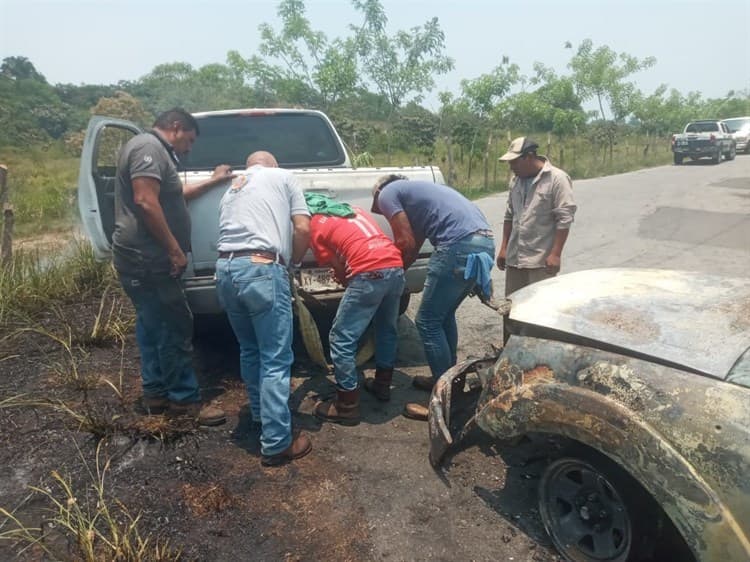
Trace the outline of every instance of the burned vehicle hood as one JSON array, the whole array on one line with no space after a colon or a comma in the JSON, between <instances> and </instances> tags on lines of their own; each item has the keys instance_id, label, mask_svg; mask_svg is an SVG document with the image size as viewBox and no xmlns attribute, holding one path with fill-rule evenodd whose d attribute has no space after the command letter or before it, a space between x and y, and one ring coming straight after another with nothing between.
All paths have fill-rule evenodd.
<instances>
[{"instance_id":1,"label":"burned vehicle hood","mask_svg":"<svg viewBox=\"0 0 750 562\"><path fill-rule=\"evenodd\" d=\"M509 296L512 303L509 326L512 333L575 343L643 358L659 363L718 378L724 379L750 345L750 279L730 278L693 272L649 269L620 269L587 270L559 276L520 289Z\"/></svg>"}]
</instances>

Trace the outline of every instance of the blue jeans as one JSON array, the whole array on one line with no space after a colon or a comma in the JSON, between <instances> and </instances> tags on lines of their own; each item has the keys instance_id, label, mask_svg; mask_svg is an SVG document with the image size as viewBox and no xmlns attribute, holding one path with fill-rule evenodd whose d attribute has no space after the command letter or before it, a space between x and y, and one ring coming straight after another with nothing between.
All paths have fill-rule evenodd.
<instances>
[{"instance_id":1,"label":"blue jeans","mask_svg":"<svg viewBox=\"0 0 750 562\"><path fill-rule=\"evenodd\" d=\"M432 375L435 380L456 363L457 359L456 353L458 338L455 311L476 285L473 279L463 279L468 254L485 252L494 258L495 247L493 239L489 237L473 234L449 245L438 247L430 258L422 299L415 323L423 343L425 353Z\"/></svg>"},{"instance_id":2,"label":"blue jeans","mask_svg":"<svg viewBox=\"0 0 750 562\"><path fill-rule=\"evenodd\" d=\"M179 280L166 275L154 275L134 276L120 273L119 277L124 290L132 302L136 312L136 337L140 352L143 396L166 398L175 402L198 402L200 398L199 388L192 363L193 318Z\"/></svg>"},{"instance_id":3,"label":"blue jeans","mask_svg":"<svg viewBox=\"0 0 750 562\"><path fill-rule=\"evenodd\" d=\"M217 296L227 315L240 346L240 361L241 375L248 391L252 420L261 422L261 454L268 456L280 453L292 443L291 413L289 407L291 366L293 362L292 344L293 320L291 292L287 270L278 263L265 264L252 262L250 257L237 257L229 259L219 259L216 264L217 286Z\"/></svg>"},{"instance_id":4,"label":"blue jeans","mask_svg":"<svg viewBox=\"0 0 750 562\"><path fill-rule=\"evenodd\" d=\"M359 340L368 328L370 322L374 320L376 349L375 353L376 367L392 368L396 359L398 335L397 328L399 305L405 282L403 268L388 268L354 275L349 281L343 297L339 305L329 337L331 358L333 362L336 382L342 390L355 390L358 386L358 374L356 368L356 354Z\"/></svg>"}]
</instances>

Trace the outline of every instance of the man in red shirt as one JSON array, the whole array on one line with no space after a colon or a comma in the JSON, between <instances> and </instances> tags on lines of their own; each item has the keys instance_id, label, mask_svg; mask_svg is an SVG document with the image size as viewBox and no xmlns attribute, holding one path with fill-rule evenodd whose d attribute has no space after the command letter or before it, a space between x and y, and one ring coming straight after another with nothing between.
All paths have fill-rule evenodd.
<instances>
[{"instance_id":1,"label":"man in red shirt","mask_svg":"<svg viewBox=\"0 0 750 562\"><path fill-rule=\"evenodd\" d=\"M359 399L359 380L355 360L358 342L373 320L375 331L375 353L376 369L375 378L366 381L365 388L381 400L386 401L390 399L390 387L397 349L397 326L399 305L404 286L404 273L401 252L382 231L372 217L359 208L354 208L351 216L345 217L326 214L313 214L311 222L311 247L319 265L331 265L337 281L346 287L329 335L330 349L337 389L336 398L316 404L315 413L321 419L347 425L356 425L360 422Z\"/></svg>"}]
</instances>

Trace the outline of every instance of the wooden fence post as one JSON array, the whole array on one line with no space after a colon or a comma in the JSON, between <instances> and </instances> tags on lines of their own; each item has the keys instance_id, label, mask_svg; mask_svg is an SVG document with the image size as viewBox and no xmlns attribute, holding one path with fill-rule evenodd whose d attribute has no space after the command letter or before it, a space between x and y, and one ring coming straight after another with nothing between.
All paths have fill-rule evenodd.
<instances>
[{"instance_id":1,"label":"wooden fence post","mask_svg":"<svg viewBox=\"0 0 750 562\"><path fill-rule=\"evenodd\" d=\"M510 166L506 166L507 171L506 174L506 180L504 184L509 185L512 173ZM507 135L508 146L509 146L511 141L512 141L512 137L511 130L508 130Z\"/></svg>"},{"instance_id":2,"label":"wooden fence post","mask_svg":"<svg viewBox=\"0 0 750 562\"><path fill-rule=\"evenodd\" d=\"M447 157L448 163L448 172L447 185L454 186L457 179L455 169L453 156L452 137L450 134L445 137Z\"/></svg>"},{"instance_id":3,"label":"wooden fence post","mask_svg":"<svg viewBox=\"0 0 750 562\"><path fill-rule=\"evenodd\" d=\"M497 189L497 175L498 169L499 157L503 153L497 153L496 149L492 157L493 159L493 187ZM494 143L497 144L497 141Z\"/></svg>"},{"instance_id":4,"label":"wooden fence post","mask_svg":"<svg viewBox=\"0 0 750 562\"><path fill-rule=\"evenodd\" d=\"M545 154L549 157L551 157L551 134L552 133L548 132L547 137L547 145L546 152Z\"/></svg>"},{"instance_id":5,"label":"wooden fence post","mask_svg":"<svg viewBox=\"0 0 750 562\"><path fill-rule=\"evenodd\" d=\"M486 147L484 155L484 188L485 192L488 188L489 176L489 158L492 142L493 136L491 132L488 137L488 141Z\"/></svg>"},{"instance_id":6,"label":"wooden fence post","mask_svg":"<svg viewBox=\"0 0 750 562\"><path fill-rule=\"evenodd\" d=\"M12 257L12 251L13 229L14 217L13 206L8 201L7 172L7 166L0 164L0 204L3 210L3 223L0 253L0 260L3 265L8 264Z\"/></svg>"}]
</instances>

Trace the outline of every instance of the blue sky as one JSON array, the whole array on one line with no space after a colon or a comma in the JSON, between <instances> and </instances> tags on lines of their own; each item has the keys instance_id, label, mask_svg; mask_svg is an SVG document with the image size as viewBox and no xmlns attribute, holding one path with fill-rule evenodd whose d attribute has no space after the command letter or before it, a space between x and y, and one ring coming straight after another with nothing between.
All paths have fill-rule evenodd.
<instances>
[{"instance_id":1,"label":"blue sky","mask_svg":"<svg viewBox=\"0 0 750 562\"><path fill-rule=\"evenodd\" d=\"M437 91L458 92L460 80L489 72L505 55L530 76L533 62L539 61L563 74L573 51L563 48L566 40L576 46L584 39L642 58L654 55L657 65L632 77L640 89L649 94L662 82L684 93L699 91L706 97L721 97L731 90L750 89L750 0L613 0L573 0L526 2L495 0L381 0L389 17L389 31L414 27L437 15L446 36L446 51L455 61L455 71L439 78L435 91L426 97L426 106L437 110ZM157 64L180 61L196 66L224 61L228 50L237 50L247 58L258 48L258 23L276 23L276 1L230 0L0 0L0 56L26 56L51 83L104 84L136 79L149 72ZM359 17L347 0L307 0L307 15L313 27L326 33L329 38L349 35L348 24L359 23Z\"/></svg>"}]
</instances>

